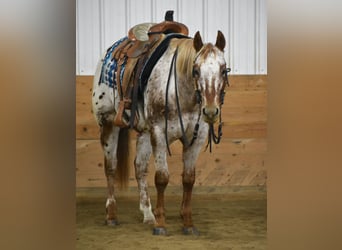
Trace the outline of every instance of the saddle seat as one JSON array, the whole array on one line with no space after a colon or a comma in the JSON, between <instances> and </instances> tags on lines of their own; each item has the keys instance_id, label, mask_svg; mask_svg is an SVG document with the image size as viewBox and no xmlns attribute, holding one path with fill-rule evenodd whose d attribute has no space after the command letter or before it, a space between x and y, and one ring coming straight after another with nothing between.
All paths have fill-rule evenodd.
<instances>
[{"instance_id":1,"label":"saddle seat","mask_svg":"<svg viewBox=\"0 0 342 250\"><path fill-rule=\"evenodd\" d=\"M149 33L150 28L156 24L157 23L143 23L135 25L131 28L130 29L128 33L128 39L132 40L133 41L137 40L141 41L145 41L149 40L148 31Z\"/></svg>"},{"instance_id":2,"label":"saddle seat","mask_svg":"<svg viewBox=\"0 0 342 250\"><path fill-rule=\"evenodd\" d=\"M128 35L128 39L133 43L127 50L127 57L137 57L148 51L147 50L158 40L160 40L160 34L178 33L188 35L188 28L184 24L172 21L164 21L158 24L154 23L142 23L134 26L129 30Z\"/></svg>"},{"instance_id":3,"label":"saddle seat","mask_svg":"<svg viewBox=\"0 0 342 250\"><path fill-rule=\"evenodd\" d=\"M154 23L143 23L136 25L129 29L127 39L118 46L112 53L112 59L118 60L118 67L116 72L120 72L121 67L125 67L123 76L121 81L120 74L117 74L116 81L119 86L118 89L120 99L119 106L117 113L114 119L114 124L120 127L132 127L136 125L138 119L135 108L130 109L137 101L137 96L139 77L147 60L151 54L163 40L166 34L173 33L178 33L188 36L188 29L184 24L173 21L173 11L167 11L165 17L165 21L156 24ZM130 115L128 115L124 110L131 110Z\"/></svg>"},{"instance_id":4,"label":"saddle seat","mask_svg":"<svg viewBox=\"0 0 342 250\"><path fill-rule=\"evenodd\" d=\"M173 20L172 16L170 20L169 19L168 21L166 16L166 20L160 23L153 25L148 32L149 35L161 33L165 34L174 33L179 33L187 36L188 34L188 30L187 26L181 23L173 21Z\"/></svg>"}]
</instances>

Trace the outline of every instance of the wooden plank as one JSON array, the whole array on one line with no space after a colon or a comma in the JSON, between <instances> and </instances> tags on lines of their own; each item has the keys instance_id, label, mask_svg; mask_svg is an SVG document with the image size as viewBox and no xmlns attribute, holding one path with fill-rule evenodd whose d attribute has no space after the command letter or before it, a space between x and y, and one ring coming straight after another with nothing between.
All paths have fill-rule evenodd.
<instances>
[{"instance_id":1,"label":"wooden plank","mask_svg":"<svg viewBox=\"0 0 342 250\"><path fill-rule=\"evenodd\" d=\"M266 180L264 162L265 155L267 150L267 144L266 139L244 139L240 140L224 140L221 144L213 146L213 153L202 150L197 163L197 185L263 185ZM76 140L76 187L93 187L106 185L103 164L103 155L99 140ZM168 163L170 175L170 185L181 185L182 161L180 142L171 145L172 156L168 158ZM149 171L148 181L149 185L153 185L154 181L154 176L153 157L151 157ZM136 182L134 176L133 159L130 159L131 163L129 182L129 186L136 186ZM132 155L136 154L134 146L132 147Z\"/></svg>"},{"instance_id":2,"label":"wooden plank","mask_svg":"<svg viewBox=\"0 0 342 250\"><path fill-rule=\"evenodd\" d=\"M263 138L267 136L267 123L262 121L250 122L247 123L227 121L227 123L225 118L223 124L223 138L246 138L244 139L253 138ZM76 125L76 139L98 139L100 135L98 126L94 122L90 122L85 124L81 123Z\"/></svg>"},{"instance_id":3,"label":"wooden plank","mask_svg":"<svg viewBox=\"0 0 342 250\"><path fill-rule=\"evenodd\" d=\"M228 154L234 156L238 154L263 154L267 152L267 138L239 139L229 139L223 138L219 144L212 144L212 150L213 154ZM98 158L102 163L102 151L99 140L76 140L76 152L78 157L86 156ZM180 141L177 141L170 145L170 148L172 155L182 155L182 145ZM135 148L136 140L133 135L130 143L133 156L135 153ZM204 145L200 153L206 153L205 151L206 145ZM97 162L91 161L90 164L94 164Z\"/></svg>"},{"instance_id":4,"label":"wooden plank","mask_svg":"<svg viewBox=\"0 0 342 250\"><path fill-rule=\"evenodd\" d=\"M220 144L216 145L213 145L212 150L214 155L215 154L223 154L235 156L239 154L265 154L267 151L267 142L266 138L241 139L225 139L225 138L221 140Z\"/></svg>"},{"instance_id":5,"label":"wooden plank","mask_svg":"<svg viewBox=\"0 0 342 250\"><path fill-rule=\"evenodd\" d=\"M243 124L257 122L266 122L267 120L267 112L266 107L230 107L224 106L221 111L222 111L222 121L228 124Z\"/></svg>"},{"instance_id":6,"label":"wooden plank","mask_svg":"<svg viewBox=\"0 0 342 250\"><path fill-rule=\"evenodd\" d=\"M76 76L76 101L80 98L85 97L88 101L91 100L92 89L93 81L93 76Z\"/></svg>"},{"instance_id":7,"label":"wooden plank","mask_svg":"<svg viewBox=\"0 0 342 250\"><path fill-rule=\"evenodd\" d=\"M203 186L217 186L240 185L251 185L253 180L253 185L265 185L266 179L259 178L258 180L255 178L260 172L265 170L264 161L265 154L240 154L233 156L225 154L213 154L203 159L199 160L197 167L197 181L198 185Z\"/></svg>"},{"instance_id":8,"label":"wooden plank","mask_svg":"<svg viewBox=\"0 0 342 250\"><path fill-rule=\"evenodd\" d=\"M229 120L225 117L223 124L223 138L263 138L267 136L267 121L245 121ZM89 123L82 123L76 124L76 139L98 139L100 135L99 128L95 122L89 120Z\"/></svg>"},{"instance_id":9,"label":"wooden plank","mask_svg":"<svg viewBox=\"0 0 342 250\"><path fill-rule=\"evenodd\" d=\"M231 139L223 138L219 144L212 144L212 154L228 154L234 156L238 154L263 154L267 152L267 142L265 138L241 139ZM172 155L182 155L182 145L180 141L177 141L172 144L170 148ZM201 151L201 154L207 154L206 149L206 145L204 145ZM132 144L136 145L135 144L135 140L132 140ZM207 151L209 152L209 148Z\"/></svg>"},{"instance_id":10,"label":"wooden plank","mask_svg":"<svg viewBox=\"0 0 342 250\"><path fill-rule=\"evenodd\" d=\"M80 140L87 139L96 139L100 138L100 133L98 125L93 121L92 121L88 123L84 123L78 122L80 123L76 124L76 139L82 139Z\"/></svg>"},{"instance_id":11,"label":"wooden plank","mask_svg":"<svg viewBox=\"0 0 342 250\"><path fill-rule=\"evenodd\" d=\"M233 91L237 90L239 91L243 90L245 91L262 90L266 90L267 88L267 75L229 75L229 79L230 87L227 88L227 91Z\"/></svg>"},{"instance_id":12,"label":"wooden plank","mask_svg":"<svg viewBox=\"0 0 342 250\"><path fill-rule=\"evenodd\" d=\"M229 124L229 122L224 122L222 129L223 137L226 138L265 138L267 135L267 123L265 122L251 122L244 124L243 123L237 124Z\"/></svg>"},{"instance_id":13,"label":"wooden plank","mask_svg":"<svg viewBox=\"0 0 342 250\"><path fill-rule=\"evenodd\" d=\"M104 176L103 163L103 157L101 152L101 148L99 140L77 140L76 143L76 187L85 187L104 186L105 180Z\"/></svg>"},{"instance_id":14,"label":"wooden plank","mask_svg":"<svg viewBox=\"0 0 342 250\"><path fill-rule=\"evenodd\" d=\"M247 90L255 90L266 89L267 87L268 76L266 75L229 75L229 76L230 89ZM93 76L91 75L78 75L77 74L76 79L77 84L85 84L91 88L92 86Z\"/></svg>"},{"instance_id":15,"label":"wooden plank","mask_svg":"<svg viewBox=\"0 0 342 250\"><path fill-rule=\"evenodd\" d=\"M91 101L92 86L93 76L77 76L76 79L76 139L95 139L99 138L99 129L92 114Z\"/></svg>"},{"instance_id":16,"label":"wooden plank","mask_svg":"<svg viewBox=\"0 0 342 250\"><path fill-rule=\"evenodd\" d=\"M229 81L230 85L231 86L226 89L232 91L236 90L240 91L242 90L246 91L263 90L267 89L267 85L268 77L267 75L229 75ZM85 89L88 90L92 88L93 75L84 76L86 75L79 75L77 76L76 77L76 85L83 85L87 88Z\"/></svg>"},{"instance_id":17,"label":"wooden plank","mask_svg":"<svg viewBox=\"0 0 342 250\"><path fill-rule=\"evenodd\" d=\"M266 90L244 91L229 91L229 89L226 93L224 102L223 109L226 107L244 107L242 108L251 107L265 107L267 103L267 92Z\"/></svg>"}]
</instances>

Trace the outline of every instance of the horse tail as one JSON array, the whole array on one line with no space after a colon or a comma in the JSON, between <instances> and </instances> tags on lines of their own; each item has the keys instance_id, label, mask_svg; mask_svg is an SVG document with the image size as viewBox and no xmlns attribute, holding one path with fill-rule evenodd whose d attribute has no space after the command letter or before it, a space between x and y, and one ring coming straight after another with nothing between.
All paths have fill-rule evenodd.
<instances>
[{"instance_id":1,"label":"horse tail","mask_svg":"<svg viewBox=\"0 0 342 250\"><path fill-rule=\"evenodd\" d=\"M117 149L117 172L116 177L117 175L118 186L121 188L127 188L128 185L129 173L130 145L130 137L129 128L121 128L119 132L118 144Z\"/></svg>"}]
</instances>

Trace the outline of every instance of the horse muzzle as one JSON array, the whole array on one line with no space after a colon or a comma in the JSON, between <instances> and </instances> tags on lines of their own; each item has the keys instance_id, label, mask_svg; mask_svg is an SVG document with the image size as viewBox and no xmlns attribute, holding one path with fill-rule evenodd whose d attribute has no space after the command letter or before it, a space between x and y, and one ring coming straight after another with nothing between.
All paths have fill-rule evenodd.
<instances>
[{"instance_id":1,"label":"horse muzzle","mask_svg":"<svg viewBox=\"0 0 342 250\"><path fill-rule=\"evenodd\" d=\"M202 109L203 115L204 121L210 124L213 124L218 121L220 113L220 109L216 106L207 106Z\"/></svg>"}]
</instances>

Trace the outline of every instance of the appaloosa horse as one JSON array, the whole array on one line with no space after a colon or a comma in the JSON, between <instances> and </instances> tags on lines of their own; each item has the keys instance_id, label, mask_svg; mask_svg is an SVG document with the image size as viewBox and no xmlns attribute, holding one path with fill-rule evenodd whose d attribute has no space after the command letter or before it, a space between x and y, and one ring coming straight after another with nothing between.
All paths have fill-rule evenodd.
<instances>
[{"instance_id":1,"label":"appaloosa horse","mask_svg":"<svg viewBox=\"0 0 342 250\"><path fill-rule=\"evenodd\" d=\"M198 234L192 219L191 201L192 191L195 180L195 164L203 145L207 140L210 145L212 140L217 144L221 136L221 110L226 86L228 86L227 67L224 57L225 39L223 33L218 31L215 45L209 43L203 44L202 39L198 31L193 38L171 38L166 50L154 66L146 84L141 90L141 97L137 102L137 113L138 121L133 128L138 132L136 145L135 174L140 194L140 209L143 214L143 223L154 223L153 233L162 235L167 233L165 226L164 191L169 181L169 173L167 161L167 156L169 145L177 140L181 140L183 147L183 171L182 175L183 197L180 210L180 214L183 221L183 234ZM101 144L104 152L105 170L108 188L108 196L106 204L106 224L111 225L118 225L116 203L114 192L114 182L118 179L122 181L127 181L128 128L119 127L114 125L113 120L118 109L119 100L117 83L108 83L108 76L116 77L115 66L104 70L104 64L110 51L108 51L99 63L94 79L92 103L93 101L93 111L101 131ZM155 174L155 185L157 192L157 202L153 212L150 200L147 183L148 163L152 152L154 156ZM214 130L214 123L219 123L218 132Z\"/></svg>"}]
</instances>

